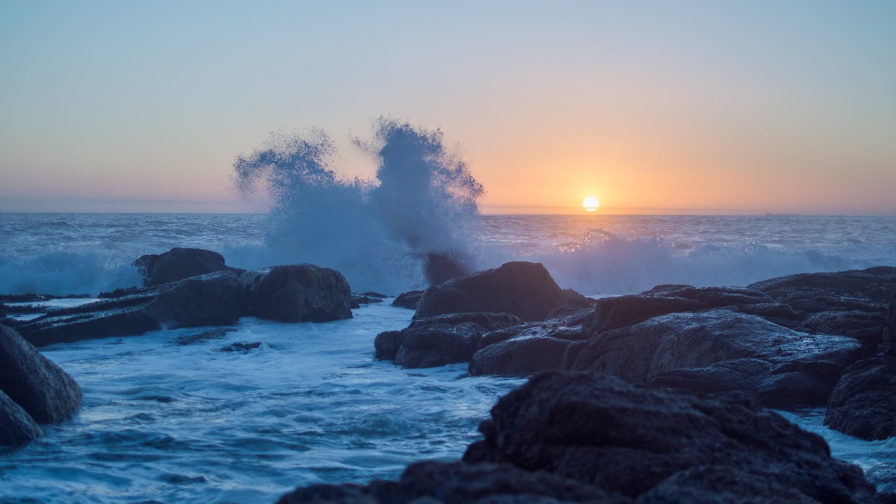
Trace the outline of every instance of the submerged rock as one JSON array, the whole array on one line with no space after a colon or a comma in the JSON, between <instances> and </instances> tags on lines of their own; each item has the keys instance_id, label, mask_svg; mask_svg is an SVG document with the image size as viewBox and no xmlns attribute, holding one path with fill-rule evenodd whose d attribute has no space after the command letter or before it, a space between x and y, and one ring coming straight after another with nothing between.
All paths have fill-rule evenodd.
<instances>
[{"instance_id":1,"label":"submerged rock","mask_svg":"<svg viewBox=\"0 0 896 504\"><path fill-rule=\"evenodd\" d=\"M480 312L507 313L515 315L526 321L542 321L555 309L566 305L566 297L542 264L525 262L508 262L498 268L475 273L448 281L442 284L429 287L424 293L418 305L415 317L421 318L453 313Z\"/></svg>"},{"instance_id":2,"label":"submerged rock","mask_svg":"<svg viewBox=\"0 0 896 504\"><path fill-rule=\"evenodd\" d=\"M18 446L26 444L44 434L38 425L16 402L11 399L4 393L0 390L0 446Z\"/></svg>"},{"instance_id":3,"label":"submerged rock","mask_svg":"<svg viewBox=\"0 0 896 504\"><path fill-rule=\"evenodd\" d=\"M896 357L866 359L856 362L847 368L832 392L826 413L824 423L832 429L867 440L885 439L896 435L896 397L893 392L896 388Z\"/></svg>"},{"instance_id":4,"label":"submerged rock","mask_svg":"<svg viewBox=\"0 0 896 504\"><path fill-rule=\"evenodd\" d=\"M161 254L152 254L144 255L135 260L135 265L144 277L144 286L150 287L210 273L232 269L225 265L225 259L221 254L207 250L192 248L174 248L169 251Z\"/></svg>"},{"instance_id":5,"label":"submerged rock","mask_svg":"<svg viewBox=\"0 0 896 504\"><path fill-rule=\"evenodd\" d=\"M352 318L351 307L352 296L349 285L342 274L329 268L322 268L309 264L281 266L245 272L238 281L245 292L247 303L245 314L256 317L284 322L320 322Z\"/></svg>"},{"instance_id":6,"label":"submerged rock","mask_svg":"<svg viewBox=\"0 0 896 504\"><path fill-rule=\"evenodd\" d=\"M55 311L44 317L19 325L17 329L25 339L37 346L116 336L139 335L154 330L211 325L228 325L237 321L242 312L241 305L242 298L237 273L230 271L221 271L145 289L123 297Z\"/></svg>"},{"instance_id":7,"label":"submerged rock","mask_svg":"<svg viewBox=\"0 0 896 504\"><path fill-rule=\"evenodd\" d=\"M78 409L82 400L82 392L77 383L62 369L43 355L12 329L0 325L0 390L16 403L36 422L42 424L59 422Z\"/></svg>"}]
</instances>

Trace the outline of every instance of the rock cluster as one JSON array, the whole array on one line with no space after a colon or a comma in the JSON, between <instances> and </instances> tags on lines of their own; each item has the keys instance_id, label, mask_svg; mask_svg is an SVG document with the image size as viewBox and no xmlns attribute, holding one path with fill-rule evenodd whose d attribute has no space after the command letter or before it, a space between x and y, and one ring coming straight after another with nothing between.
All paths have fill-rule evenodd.
<instances>
[{"instance_id":1,"label":"rock cluster","mask_svg":"<svg viewBox=\"0 0 896 504\"><path fill-rule=\"evenodd\" d=\"M764 502L787 503L871 503L880 498L859 467L831 458L827 442L763 408L750 396L737 393L701 395L640 385L610 376L587 372L553 372L540 374L499 400L488 419L479 427L486 439L470 444L461 462L421 462L409 465L398 481L374 481L367 485L318 485L300 488L280 498L279 504L318 503L535 503L582 502L597 503L674 503L697 502L741 503Z\"/></svg>"},{"instance_id":2,"label":"rock cluster","mask_svg":"<svg viewBox=\"0 0 896 504\"><path fill-rule=\"evenodd\" d=\"M24 444L40 436L42 432L38 424L57 423L75 411L82 401L82 394L79 386L68 374L51 361L45 357L15 331L0 324L0 445L7 446Z\"/></svg>"},{"instance_id":3,"label":"rock cluster","mask_svg":"<svg viewBox=\"0 0 896 504\"><path fill-rule=\"evenodd\" d=\"M239 270L223 266L223 258L212 252L195 249L175 249L159 256L144 256L137 260L146 266L150 287L120 291L94 303L50 312L46 316L14 325L23 337L36 346L115 336L139 335L149 331L174 328L232 324L242 316L251 316L285 322L316 322L352 318L350 288L344 277L337 271L308 264L281 266L251 271ZM178 277L189 272L204 271L210 268L218 270L159 284L163 279ZM179 258L186 262L180 267L173 261Z\"/></svg>"}]
</instances>

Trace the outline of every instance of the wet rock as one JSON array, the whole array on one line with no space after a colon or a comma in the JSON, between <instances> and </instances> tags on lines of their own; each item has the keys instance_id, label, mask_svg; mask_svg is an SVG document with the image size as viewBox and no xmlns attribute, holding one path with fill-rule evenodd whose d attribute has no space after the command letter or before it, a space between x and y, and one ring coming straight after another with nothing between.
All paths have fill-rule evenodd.
<instances>
[{"instance_id":1,"label":"wet rock","mask_svg":"<svg viewBox=\"0 0 896 504\"><path fill-rule=\"evenodd\" d=\"M35 421L15 402L0 390L0 446L18 446L26 444L44 434Z\"/></svg>"},{"instance_id":2,"label":"wet rock","mask_svg":"<svg viewBox=\"0 0 896 504\"><path fill-rule=\"evenodd\" d=\"M751 284L747 288L761 291L782 302L792 305L795 309L808 312L827 311L831 309L823 306L818 309L812 308L811 302L799 307L784 299L797 293L813 293L834 298L849 298L868 301L872 303L888 303L896 294L896 268L880 266L863 270L853 270L829 273L817 273L790 275Z\"/></svg>"},{"instance_id":3,"label":"wet rock","mask_svg":"<svg viewBox=\"0 0 896 504\"><path fill-rule=\"evenodd\" d=\"M448 281L442 284L430 287L424 292L416 311L415 318L429 317L451 313L480 312L510 313L526 321L543 321L554 309L566 305L566 297L541 263L517 262L509 262L498 268L475 273Z\"/></svg>"},{"instance_id":4,"label":"wet rock","mask_svg":"<svg viewBox=\"0 0 896 504\"><path fill-rule=\"evenodd\" d=\"M237 342L222 348L221 347L221 351L231 353L236 352L245 353L249 353L251 350L259 348L261 346L261 342L250 342L252 343Z\"/></svg>"},{"instance_id":5,"label":"wet rock","mask_svg":"<svg viewBox=\"0 0 896 504\"><path fill-rule=\"evenodd\" d=\"M715 308L725 306L762 304L772 302L772 298L761 291L747 288L731 287L707 287L699 288L687 285L661 285L642 293L641 296L689 299L704 304L708 307Z\"/></svg>"},{"instance_id":6,"label":"wet rock","mask_svg":"<svg viewBox=\"0 0 896 504\"><path fill-rule=\"evenodd\" d=\"M847 336L855 339L861 342L867 353L876 353L876 349L882 342L882 337L885 321L885 315L878 313L870 313L866 311L827 311L810 315L805 321L803 325L809 332Z\"/></svg>"},{"instance_id":7,"label":"wet rock","mask_svg":"<svg viewBox=\"0 0 896 504\"><path fill-rule=\"evenodd\" d=\"M630 502L627 498L611 495L597 487L542 471L529 472L509 464L482 464L470 465L454 462L423 461L409 465L398 481L376 481L365 487L350 485L316 485L298 489L280 498L278 504L321 503L381 503L400 504L411 503L480 504L493 503L558 504L562 502L586 502L612 504Z\"/></svg>"},{"instance_id":8,"label":"wet rock","mask_svg":"<svg viewBox=\"0 0 896 504\"><path fill-rule=\"evenodd\" d=\"M400 331L387 331L379 334L375 339L374 344L377 359L394 360L396 364L408 367L431 367L460 362L468 362L477 348L484 332L521 324L521 320L517 316L501 313L462 313L416 319L406 328Z\"/></svg>"},{"instance_id":9,"label":"wet rock","mask_svg":"<svg viewBox=\"0 0 896 504\"><path fill-rule=\"evenodd\" d=\"M390 296L372 291L368 291L360 294L362 296L366 296L372 298L377 298L381 300L386 298Z\"/></svg>"},{"instance_id":10,"label":"wet rock","mask_svg":"<svg viewBox=\"0 0 896 504\"><path fill-rule=\"evenodd\" d=\"M882 339L884 343L891 345L896 343L896 296L890 303L885 320L884 328L882 332Z\"/></svg>"},{"instance_id":11,"label":"wet rock","mask_svg":"<svg viewBox=\"0 0 896 504\"><path fill-rule=\"evenodd\" d=\"M812 335L791 330L760 318L723 309L695 313L675 313L654 318L638 324L602 333L581 344L571 365L571 369L597 371L638 381L702 392L733 390L747 391L758 394L765 405L776 407L824 404L842 369L858 358L862 346L851 338L827 335Z\"/></svg>"},{"instance_id":12,"label":"wet rock","mask_svg":"<svg viewBox=\"0 0 896 504\"><path fill-rule=\"evenodd\" d=\"M351 294L351 303L350 308L354 309L358 309L362 304L366 305L378 303L382 303L383 299L376 297L366 296L368 295Z\"/></svg>"},{"instance_id":13,"label":"wet rock","mask_svg":"<svg viewBox=\"0 0 896 504\"><path fill-rule=\"evenodd\" d=\"M833 429L857 437L868 440L885 439L896 435L896 397L893 392L896 388L896 357L866 359L856 362L847 368L832 392L826 413L824 423Z\"/></svg>"},{"instance_id":14,"label":"wet rock","mask_svg":"<svg viewBox=\"0 0 896 504\"><path fill-rule=\"evenodd\" d=\"M401 294L392 302L392 306L416 310L424 291L420 290L415 290L407 292Z\"/></svg>"},{"instance_id":15,"label":"wet rock","mask_svg":"<svg viewBox=\"0 0 896 504\"><path fill-rule=\"evenodd\" d=\"M419 368L440 366L453 363L468 362L477 348L485 329L475 323L465 323L454 325L437 325L414 329L407 329L401 332L401 344L394 358L395 364L410 368Z\"/></svg>"},{"instance_id":16,"label":"wet rock","mask_svg":"<svg viewBox=\"0 0 896 504\"><path fill-rule=\"evenodd\" d=\"M284 322L321 322L352 318L350 287L342 274L337 271L308 264L281 266L246 272L240 276L239 282L245 293L247 301L246 315Z\"/></svg>"},{"instance_id":17,"label":"wet rock","mask_svg":"<svg viewBox=\"0 0 896 504\"><path fill-rule=\"evenodd\" d=\"M41 424L58 422L74 412L80 406L82 399L81 389L71 377L57 365L45 357L15 331L4 326L0 326L0 390L16 403L36 422Z\"/></svg>"},{"instance_id":18,"label":"wet rock","mask_svg":"<svg viewBox=\"0 0 896 504\"><path fill-rule=\"evenodd\" d=\"M540 374L499 400L488 419L480 428L486 439L472 444L464 456L465 463L509 463L528 471L543 471L638 499L637 502L787 502L856 503L872 501L876 492L857 466L831 458L829 448L821 436L804 431L744 394L699 396L683 392L655 389L596 373L555 372Z\"/></svg>"},{"instance_id":19,"label":"wet rock","mask_svg":"<svg viewBox=\"0 0 896 504\"><path fill-rule=\"evenodd\" d=\"M134 264L144 279L144 286L151 287L209 273L231 269L225 265L224 257L220 254L212 251L193 248L174 248L162 254L150 254L142 256L135 260Z\"/></svg>"},{"instance_id":20,"label":"wet rock","mask_svg":"<svg viewBox=\"0 0 896 504\"><path fill-rule=\"evenodd\" d=\"M478 350L471 358L469 369L470 374L475 376L488 375L508 375L529 374L546 370L563 369L563 358L571 340L561 336L581 336L581 331L554 330L542 327L531 327L510 339L490 344Z\"/></svg>"},{"instance_id":21,"label":"wet rock","mask_svg":"<svg viewBox=\"0 0 896 504\"><path fill-rule=\"evenodd\" d=\"M236 322L242 311L242 294L236 273L228 270L190 278L141 290L134 294L71 308L57 310L45 316L17 326L18 330L26 340L37 346L116 336L139 335L154 330L211 325L228 325Z\"/></svg>"},{"instance_id":22,"label":"wet rock","mask_svg":"<svg viewBox=\"0 0 896 504\"><path fill-rule=\"evenodd\" d=\"M628 295L616 297L598 299L592 313L585 320L583 326L583 332L592 337L607 331L637 324L654 317L677 312L692 312L709 308L708 304L690 299L675 297L658 297L635 295Z\"/></svg>"}]
</instances>

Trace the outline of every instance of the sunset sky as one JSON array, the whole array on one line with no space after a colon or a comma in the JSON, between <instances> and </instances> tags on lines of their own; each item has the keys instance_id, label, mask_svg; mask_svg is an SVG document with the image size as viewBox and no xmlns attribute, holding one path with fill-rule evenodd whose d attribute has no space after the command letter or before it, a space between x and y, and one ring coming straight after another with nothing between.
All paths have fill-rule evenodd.
<instances>
[{"instance_id":1,"label":"sunset sky","mask_svg":"<svg viewBox=\"0 0 896 504\"><path fill-rule=\"evenodd\" d=\"M474 175L485 185L484 212L579 212L586 196L598 197L604 213L731 213L896 214L896 2L751 1L589 2L227 2L2 2L0 8L0 211L240 211L229 185L235 156L261 146L272 132L323 128L339 143L347 174L370 176L376 166L351 149L352 137L369 138L380 115L443 131L450 145L458 144Z\"/></svg>"}]
</instances>

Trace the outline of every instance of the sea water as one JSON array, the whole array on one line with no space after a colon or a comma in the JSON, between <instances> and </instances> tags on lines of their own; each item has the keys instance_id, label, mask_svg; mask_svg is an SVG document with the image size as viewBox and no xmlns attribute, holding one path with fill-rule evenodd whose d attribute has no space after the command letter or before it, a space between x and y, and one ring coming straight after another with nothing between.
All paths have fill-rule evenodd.
<instances>
[{"instance_id":1,"label":"sea water","mask_svg":"<svg viewBox=\"0 0 896 504\"><path fill-rule=\"evenodd\" d=\"M245 317L232 327L183 329L44 347L42 352L76 378L85 394L80 411L61 424L45 427L45 436L22 448L0 449L0 501L47 502L271 502L294 486L318 482L358 482L397 477L407 463L426 458L457 459L478 434L476 429L498 397L522 383L520 379L468 376L464 364L412 371L373 359L373 338L381 331L406 327L413 312L389 306L388 301L354 310L354 319L318 324L282 324ZM896 217L532 216L483 216L470 231L470 261L477 267L495 266L506 260L536 260L546 265L559 284L590 295L634 293L661 283L704 285L741 285L779 275L896 264ZM254 267L273 258L292 259L284 250L270 251L271 217L258 215L0 214L0 293L88 294L140 284L133 261L139 254L162 252L174 246L202 247L222 252L231 266ZM828 438L834 455L859 464L880 488L896 488L896 464L891 441L866 442L825 429L819 409L787 414L793 421ZM352 271L347 276L354 290L378 290L394 297L401 290L423 286L418 257L411 250L406 257L389 257L381 272ZM413 273L391 279L386 287L375 282L402 263ZM334 267L352 255L332 253ZM234 349L234 343L259 344L247 350Z\"/></svg>"}]
</instances>

